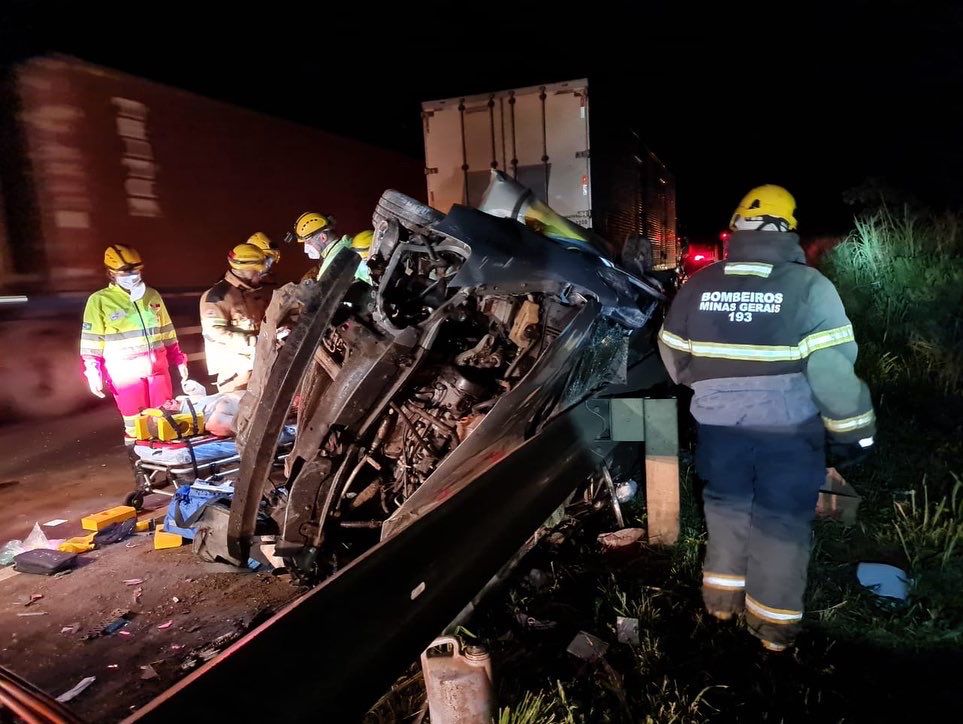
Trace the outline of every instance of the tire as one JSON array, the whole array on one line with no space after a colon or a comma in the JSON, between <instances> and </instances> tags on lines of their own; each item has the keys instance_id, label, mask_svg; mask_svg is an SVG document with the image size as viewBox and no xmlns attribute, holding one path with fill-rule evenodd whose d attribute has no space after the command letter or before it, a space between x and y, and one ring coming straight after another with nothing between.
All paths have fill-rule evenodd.
<instances>
[{"instance_id":1,"label":"tire","mask_svg":"<svg viewBox=\"0 0 963 724\"><path fill-rule=\"evenodd\" d=\"M406 195L388 188L383 194L377 204L373 219L376 227L379 221L394 218L407 229L419 232L444 218L444 214Z\"/></svg>"},{"instance_id":2,"label":"tire","mask_svg":"<svg viewBox=\"0 0 963 724\"><path fill-rule=\"evenodd\" d=\"M143 491L134 491L127 495L124 501L125 505L132 507L139 512L142 510L145 498Z\"/></svg>"}]
</instances>

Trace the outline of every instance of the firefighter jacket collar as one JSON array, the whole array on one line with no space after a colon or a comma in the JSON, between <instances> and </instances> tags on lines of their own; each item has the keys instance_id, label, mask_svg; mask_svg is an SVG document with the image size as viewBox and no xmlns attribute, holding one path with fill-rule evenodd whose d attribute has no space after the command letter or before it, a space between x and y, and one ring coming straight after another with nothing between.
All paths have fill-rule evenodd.
<instances>
[{"instance_id":1,"label":"firefighter jacket collar","mask_svg":"<svg viewBox=\"0 0 963 724\"><path fill-rule=\"evenodd\" d=\"M750 261L772 263L805 263L806 259L797 234L790 232L752 231L735 231L730 239L728 257L728 261Z\"/></svg>"},{"instance_id":2,"label":"firefighter jacket collar","mask_svg":"<svg viewBox=\"0 0 963 724\"><path fill-rule=\"evenodd\" d=\"M260 288L252 285L239 277L231 270L226 272L224 279L233 286L245 291L252 291Z\"/></svg>"}]
</instances>

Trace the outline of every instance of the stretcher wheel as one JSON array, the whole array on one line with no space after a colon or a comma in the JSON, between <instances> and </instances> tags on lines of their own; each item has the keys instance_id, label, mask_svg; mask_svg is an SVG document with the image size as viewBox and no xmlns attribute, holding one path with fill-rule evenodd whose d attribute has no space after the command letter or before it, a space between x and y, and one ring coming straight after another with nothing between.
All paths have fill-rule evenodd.
<instances>
[{"instance_id":1,"label":"stretcher wheel","mask_svg":"<svg viewBox=\"0 0 963 724\"><path fill-rule=\"evenodd\" d=\"M143 507L145 496L144 491L134 491L128 494L125 499L125 505L131 506L137 511L141 511Z\"/></svg>"}]
</instances>

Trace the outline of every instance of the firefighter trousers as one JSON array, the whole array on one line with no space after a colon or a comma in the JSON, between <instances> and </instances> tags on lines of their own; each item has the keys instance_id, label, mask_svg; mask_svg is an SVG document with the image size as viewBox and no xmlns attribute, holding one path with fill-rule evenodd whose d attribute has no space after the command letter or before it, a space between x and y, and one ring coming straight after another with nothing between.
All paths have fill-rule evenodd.
<instances>
[{"instance_id":1,"label":"firefighter trousers","mask_svg":"<svg viewBox=\"0 0 963 724\"><path fill-rule=\"evenodd\" d=\"M818 417L797 427L758 429L700 425L696 458L697 471L706 484L704 494L705 512L709 536L703 574L703 596L708 612L723 616L745 612L748 629L758 638L779 644L790 644L800 628L812 535L812 524L819 490L825 479L825 433Z\"/></svg>"}]
</instances>

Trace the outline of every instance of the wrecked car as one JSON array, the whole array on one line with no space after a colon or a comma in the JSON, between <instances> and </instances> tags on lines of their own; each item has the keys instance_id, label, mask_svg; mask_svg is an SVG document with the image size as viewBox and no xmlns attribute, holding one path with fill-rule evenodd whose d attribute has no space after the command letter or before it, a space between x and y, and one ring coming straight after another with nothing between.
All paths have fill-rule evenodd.
<instances>
[{"instance_id":1,"label":"wrecked car","mask_svg":"<svg viewBox=\"0 0 963 724\"><path fill-rule=\"evenodd\" d=\"M555 418L610 383L624 383L632 372L638 390L664 379L653 341L665 296L656 280L632 276L616 267L590 233L553 214L547 206L524 199L525 191L497 171L481 209L455 206L445 215L395 191L385 191L374 214L375 239L368 262L373 286L352 279L359 257L344 249L317 283L290 284L276 294L258 341L258 363L237 422L243 462L226 530L228 560L245 561L254 536L275 536L275 554L304 581L319 581L452 498L478 474L510 455ZM293 402L297 408L297 436L287 461L285 483L268 482L269 459ZM298 319L282 346L275 341L276 331L292 317Z\"/></svg>"}]
</instances>

